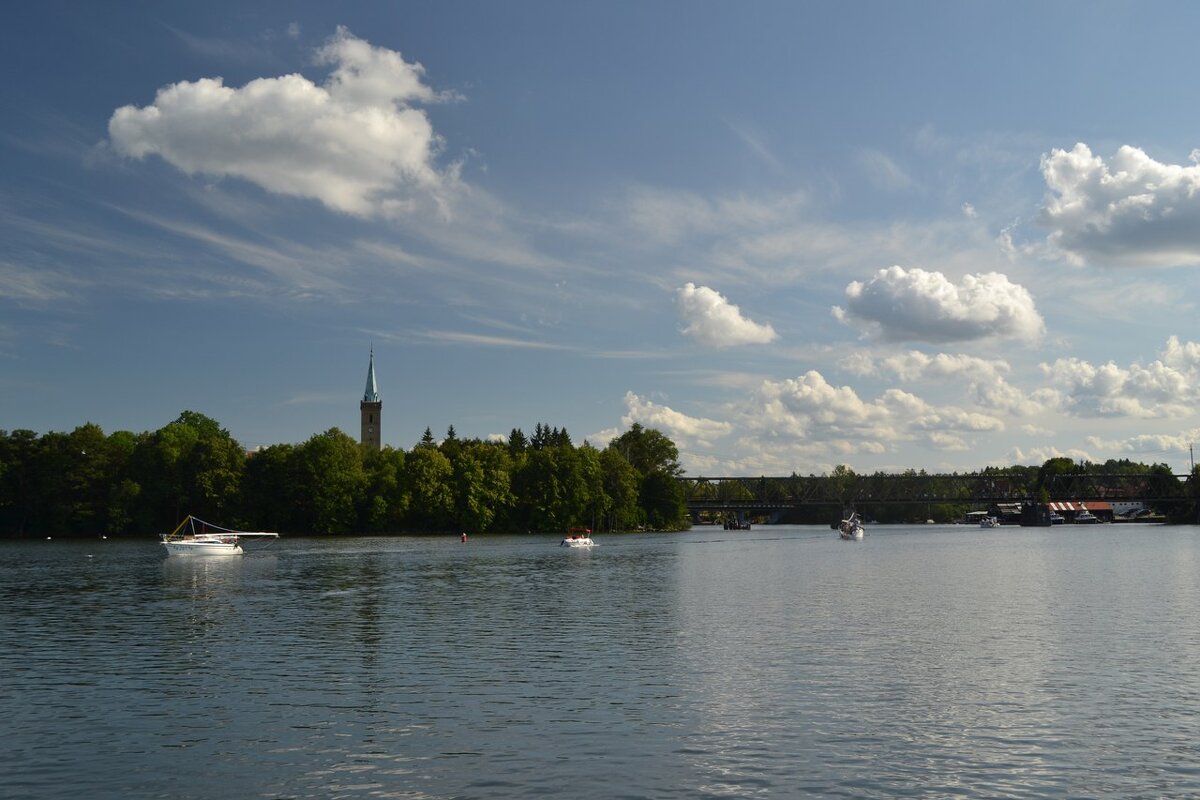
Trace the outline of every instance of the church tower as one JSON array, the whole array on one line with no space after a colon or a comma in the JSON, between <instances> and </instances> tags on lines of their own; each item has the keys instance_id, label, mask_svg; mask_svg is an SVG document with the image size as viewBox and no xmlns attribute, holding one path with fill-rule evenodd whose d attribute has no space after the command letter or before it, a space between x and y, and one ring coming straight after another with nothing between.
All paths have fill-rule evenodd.
<instances>
[{"instance_id":1,"label":"church tower","mask_svg":"<svg viewBox=\"0 0 1200 800\"><path fill-rule=\"evenodd\" d=\"M372 450L377 451L381 449L381 413L382 403L379 397L374 368L372 347L370 357L370 362L364 395L360 404L361 422L361 443Z\"/></svg>"}]
</instances>

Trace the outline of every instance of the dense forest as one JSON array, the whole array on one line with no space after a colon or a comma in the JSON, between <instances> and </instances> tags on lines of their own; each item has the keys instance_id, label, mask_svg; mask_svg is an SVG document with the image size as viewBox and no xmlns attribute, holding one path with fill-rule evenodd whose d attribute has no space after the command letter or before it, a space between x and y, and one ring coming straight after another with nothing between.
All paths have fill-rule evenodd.
<instances>
[{"instance_id":1,"label":"dense forest","mask_svg":"<svg viewBox=\"0 0 1200 800\"><path fill-rule=\"evenodd\" d=\"M551 532L581 526L605 530L678 529L688 525L676 445L662 433L636 424L601 450L585 442L576 447L565 430L537 424L531 436L513 428L506 442L459 439L452 426L438 442L429 430L409 452L389 447L372 452L335 427L300 444L279 444L248 453L215 420L189 410L155 432L105 432L90 422L68 433L36 434L29 430L0 431L0 536L153 534L168 531L188 513L224 526L302 534L433 532Z\"/></svg>"}]
</instances>

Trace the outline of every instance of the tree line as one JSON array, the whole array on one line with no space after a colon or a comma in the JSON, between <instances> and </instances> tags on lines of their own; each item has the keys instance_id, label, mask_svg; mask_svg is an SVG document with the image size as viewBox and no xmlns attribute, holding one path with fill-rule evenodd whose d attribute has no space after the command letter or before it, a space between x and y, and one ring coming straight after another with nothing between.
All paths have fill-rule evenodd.
<instances>
[{"instance_id":1,"label":"tree line","mask_svg":"<svg viewBox=\"0 0 1200 800\"><path fill-rule=\"evenodd\" d=\"M452 425L439 442L429 429L411 451L386 447L374 452L334 427L299 444L278 444L247 453L217 421L195 411L184 411L172 422L153 432L105 431L89 422L68 433L52 432L40 436L29 430L0 431L0 536L153 534L167 531L188 514L228 527L298 534L347 534L421 532L561 532L575 526L611 530L686 528L688 524L676 445L661 432L636 424L601 450L584 441L576 447L566 430L538 423L530 436L515 427L504 442L458 437Z\"/></svg>"},{"instance_id":2,"label":"tree line","mask_svg":"<svg viewBox=\"0 0 1200 800\"><path fill-rule=\"evenodd\" d=\"M751 478L700 483L691 490L690 499L730 502L749 501L785 505L803 497L804 501L783 513L778 521L797 524L824 524L852 509L868 513L873 521L888 523L919 523L931 519L941 522L960 521L968 511L983 509L997 502L1050 502L1052 489L1058 499L1081 499L1074 493L1090 484L1086 478L1108 476L1105 486L1110 499L1154 498L1155 510L1166 514L1173 521L1198 522L1197 498L1200 494L1200 467L1194 467L1192 476L1181 481L1165 463L1146 464L1125 459L1110 459L1104 462L1078 462L1066 457L1054 457L1037 466L987 467L971 474L933 474L911 469L896 473L859 474L845 465L839 465L828 474L755 479ZM720 518L724 512L711 512L709 521Z\"/></svg>"}]
</instances>

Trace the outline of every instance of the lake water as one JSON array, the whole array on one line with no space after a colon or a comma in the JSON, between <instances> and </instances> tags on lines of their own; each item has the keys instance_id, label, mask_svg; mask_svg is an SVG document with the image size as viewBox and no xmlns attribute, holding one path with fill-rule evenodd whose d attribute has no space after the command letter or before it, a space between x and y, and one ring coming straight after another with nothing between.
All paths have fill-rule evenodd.
<instances>
[{"instance_id":1,"label":"lake water","mask_svg":"<svg viewBox=\"0 0 1200 800\"><path fill-rule=\"evenodd\" d=\"M593 551L559 549L556 539L525 537L284 539L242 558L166 558L154 541L0 542L0 796L7 798L346 798L1047 797L1191 797L1200 792L1200 528L1106 525L1053 529L876 526L864 542L841 542L829 528L778 526L733 533L704 527L684 534L599 535Z\"/></svg>"}]
</instances>

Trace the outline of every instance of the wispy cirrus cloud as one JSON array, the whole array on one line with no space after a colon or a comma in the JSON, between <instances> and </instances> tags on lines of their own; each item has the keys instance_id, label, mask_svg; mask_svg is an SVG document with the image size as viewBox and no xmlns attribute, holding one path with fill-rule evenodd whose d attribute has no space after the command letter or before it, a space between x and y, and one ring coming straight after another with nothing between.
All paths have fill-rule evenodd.
<instances>
[{"instance_id":1,"label":"wispy cirrus cloud","mask_svg":"<svg viewBox=\"0 0 1200 800\"><path fill-rule=\"evenodd\" d=\"M510 337L454 331L436 330L419 331L416 335L425 340L438 343L500 348L568 351L576 351L576 347L558 343Z\"/></svg>"}]
</instances>

